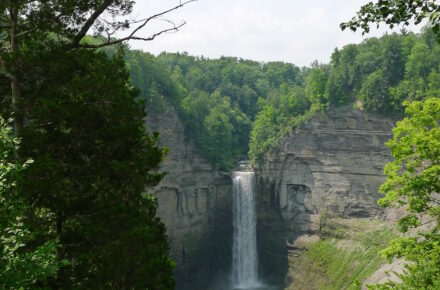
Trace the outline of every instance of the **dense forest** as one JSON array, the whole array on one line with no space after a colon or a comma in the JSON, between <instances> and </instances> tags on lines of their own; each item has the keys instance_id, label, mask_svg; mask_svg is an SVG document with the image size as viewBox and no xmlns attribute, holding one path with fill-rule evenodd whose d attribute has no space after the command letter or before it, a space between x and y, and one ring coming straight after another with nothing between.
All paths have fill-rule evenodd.
<instances>
[{"instance_id":1,"label":"dense forest","mask_svg":"<svg viewBox=\"0 0 440 290\"><path fill-rule=\"evenodd\" d=\"M405 101L422 100L429 96L440 97L440 47L432 30L424 29L423 33L417 34L404 31L377 38L370 38L359 44L352 44L334 50L329 64L312 63L310 67L298 67L293 64L280 62L263 63L231 57L215 59L178 54L164 53L156 57L140 51L127 51L126 58L134 86L140 89L141 95L147 102L147 110L153 114L159 114L167 104L175 107L185 125L187 135L216 168L229 170L237 160L248 158L257 161L264 153L275 149L281 140L313 115L324 112L332 107L345 105L379 114L403 116Z\"/></svg>"},{"instance_id":2,"label":"dense forest","mask_svg":"<svg viewBox=\"0 0 440 290\"><path fill-rule=\"evenodd\" d=\"M173 289L175 284L173 274L174 263L169 256L170 248L165 226L156 215L157 203L155 196L147 190L159 183L163 174L157 170L167 150L158 146L158 134L146 134L144 126L145 104L136 98L139 92L131 85L122 50L114 46L114 55L110 57L87 41L86 34L101 13L110 8L114 16L131 14L134 1L3 1L0 5L0 93L2 97L0 101L0 289ZM129 23L100 23L101 32L122 25L128 29Z\"/></svg>"},{"instance_id":3,"label":"dense forest","mask_svg":"<svg viewBox=\"0 0 440 290\"><path fill-rule=\"evenodd\" d=\"M35 61L45 63L44 67L38 66L38 75L30 68L30 74L21 75L27 80L22 93L33 97L22 101L26 123L21 129L20 138L11 138L10 121L2 121L1 190L0 222L4 230L1 241L2 261L0 268L0 284L3 289L31 288L36 287L99 288L106 284L124 288L128 285L146 286L150 283L172 287L172 263L168 256L169 247L165 234L165 227L155 215L157 205L153 196L144 194L145 187L155 185L161 179L161 174L155 172L165 151L159 148L157 135L146 135L143 128L144 104L135 101L136 91L129 83L129 76L122 58L117 56L110 60L103 52L83 51L37 54ZM142 263L145 267L137 267L131 262ZM33 60L27 60L26 65L34 66ZM4 115L10 115L9 110L4 110Z\"/></svg>"},{"instance_id":4,"label":"dense forest","mask_svg":"<svg viewBox=\"0 0 440 290\"><path fill-rule=\"evenodd\" d=\"M437 289L440 275L439 255L438 200L431 194L440 190L438 177L440 172L438 161L440 142L438 123L440 110L440 47L437 34L433 29L425 28L418 35L402 29L400 33L387 34L379 38L369 38L359 44L350 44L334 50L329 64L312 63L310 67L298 67L293 64L278 62L263 63L231 57L211 59L180 54L163 53L156 57L139 51L127 51L126 58L130 71L133 85L138 88L150 114L160 114L169 104L175 108L184 124L187 135L215 168L227 171L233 167L235 162L247 158L254 162L262 161L266 153L276 150L282 140L316 114L324 114L327 110L339 106L346 106L376 114L400 118L407 117L396 125L393 139L386 143L395 159L385 166L387 180L379 190L386 196L378 201L383 206L405 207L407 213L398 223L401 231L405 233L426 223L422 223L423 217L430 217L438 223L430 230L394 240L380 254L390 260L397 257L412 261L399 276L403 283L390 282L368 287L372 289L419 289L426 286L430 289Z\"/></svg>"},{"instance_id":5,"label":"dense forest","mask_svg":"<svg viewBox=\"0 0 440 290\"><path fill-rule=\"evenodd\" d=\"M258 163L268 152L274 151L283 139L315 114L320 114L336 106L348 106L378 114L406 116L396 127L393 139L387 143L394 158L385 168L387 179L380 190L387 195L379 201L383 206L405 205L409 213L398 223L404 232L421 224L420 215L432 215L436 223L433 229L416 237L401 237L382 253L389 258L404 257L413 262L402 277L403 289L420 289L419 285L438 290L440 273L439 203L440 181L440 132L438 128L440 115L440 55L438 15L440 7L425 1L380 1L380 5L400 5L386 8L369 5L363 10L369 18L344 24L352 28L359 25L365 29L363 21L406 21L421 9L423 17L433 12L434 25L419 34L404 31L335 49L328 64L313 63L309 68L281 62L264 63L232 57L213 59L191 56L185 53L152 55L143 51L130 50L125 43L131 39L149 41L166 32L177 31L182 25L175 24L146 38L135 34L150 22L193 1L180 1L174 7L142 20L131 20L134 0L31 1L18 0L0 2L0 211L0 289L174 289L175 285L170 248L165 226L156 215L158 204L152 189L164 177L159 167L169 149L160 147L158 133L147 133L144 122L147 114L161 114L169 106L174 107L185 127L186 135L217 170L230 171L237 160L248 159ZM116 32L129 30L127 37L116 39ZM397 18L386 19L395 9ZM384 14L383 18L371 18L375 15Z\"/></svg>"}]
</instances>

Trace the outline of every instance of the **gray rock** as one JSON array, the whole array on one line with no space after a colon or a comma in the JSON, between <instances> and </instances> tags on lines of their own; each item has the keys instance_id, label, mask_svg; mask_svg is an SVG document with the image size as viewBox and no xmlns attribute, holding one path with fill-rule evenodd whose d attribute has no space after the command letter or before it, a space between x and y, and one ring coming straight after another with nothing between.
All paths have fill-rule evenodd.
<instances>
[{"instance_id":1,"label":"gray rock","mask_svg":"<svg viewBox=\"0 0 440 290\"><path fill-rule=\"evenodd\" d=\"M210 283L220 275L229 273L232 262L232 183L229 174L216 171L201 155L192 143L185 137L184 128L173 107L168 106L165 111L159 115L149 115L146 121L146 126L150 132L156 131L160 133L160 144L169 148L169 152L161 166L161 170L167 173L158 186L153 189L158 199L158 215L166 225L168 236L171 242L171 254L176 264L175 275L178 289L208 289Z\"/></svg>"},{"instance_id":2,"label":"gray rock","mask_svg":"<svg viewBox=\"0 0 440 290\"><path fill-rule=\"evenodd\" d=\"M396 119L365 113L346 106L312 118L308 123L284 140L276 152L266 155L262 162L255 165L257 196L259 271L265 282L274 285L282 285L288 270L288 246L300 236L316 234L320 215L324 211L332 215L347 218L368 218L385 216L384 211L377 204L379 185L384 181L383 168L390 156L384 142L392 137L392 128ZM160 132L161 145L171 148L161 168L168 173L155 190L159 203L158 214L166 224L172 248L172 257L177 262L176 275L178 289L212 289L212 281L227 280L230 272L232 247L232 182L229 174L214 170L185 136L183 126L173 108L168 106L163 114L148 117L145 124L149 130Z\"/></svg>"},{"instance_id":3,"label":"gray rock","mask_svg":"<svg viewBox=\"0 0 440 290\"><path fill-rule=\"evenodd\" d=\"M275 283L280 283L284 278L287 268L287 253L285 244L304 234L315 234L318 228L319 214L324 210L331 215L348 218L369 218L383 216L384 212L376 203L379 197L378 188L385 178L383 172L384 164L392 158L383 143L392 137L392 129L395 119L366 113L346 107L329 110L325 115L315 116L302 127L284 140L276 152L266 155L263 161L256 165L258 205L258 221L259 253L262 275Z\"/></svg>"}]
</instances>

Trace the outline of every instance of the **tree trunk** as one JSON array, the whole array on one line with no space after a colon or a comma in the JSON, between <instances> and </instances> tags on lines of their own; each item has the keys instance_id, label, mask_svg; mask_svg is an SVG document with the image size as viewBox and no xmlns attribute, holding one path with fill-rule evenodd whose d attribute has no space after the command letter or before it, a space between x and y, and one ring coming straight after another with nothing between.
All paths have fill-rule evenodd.
<instances>
[{"instance_id":1,"label":"tree trunk","mask_svg":"<svg viewBox=\"0 0 440 290\"><path fill-rule=\"evenodd\" d=\"M18 13L18 0L14 0L16 1L11 1L10 14L10 46L12 58L11 71L10 69L11 77L11 87L12 105L14 116L14 133L15 137L19 137L21 133L22 122L22 118L19 104L21 96L19 80L19 59L17 56L18 48L18 44L16 36L17 35Z\"/></svg>"}]
</instances>

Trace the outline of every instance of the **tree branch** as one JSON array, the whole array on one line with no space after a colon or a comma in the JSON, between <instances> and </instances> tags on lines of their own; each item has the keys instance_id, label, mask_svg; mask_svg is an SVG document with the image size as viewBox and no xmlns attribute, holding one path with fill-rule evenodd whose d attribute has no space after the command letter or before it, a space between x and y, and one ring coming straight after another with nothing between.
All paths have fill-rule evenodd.
<instances>
[{"instance_id":1,"label":"tree branch","mask_svg":"<svg viewBox=\"0 0 440 290\"><path fill-rule=\"evenodd\" d=\"M89 44L80 44L76 47L78 48L94 48L92 49L100 48L121 43L130 40L134 40L151 41L155 39L158 36L164 33L178 31L179 29L180 28L186 24L186 22L184 22L179 25L172 28L167 29L157 32L150 36L145 38L144 37L130 36L132 35L122 38L111 41L109 41L99 44L95 45Z\"/></svg>"},{"instance_id":2,"label":"tree branch","mask_svg":"<svg viewBox=\"0 0 440 290\"><path fill-rule=\"evenodd\" d=\"M78 46L83 37L84 37L95 22L102 13L111 5L113 1L111 0L105 0L99 8L94 12L92 14L87 20L82 27L72 39L69 48L73 48Z\"/></svg>"},{"instance_id":3,"label":"tree branch","mask_svg":"<svg viewBox=\"0 0 440 290\"><path fill-rule=\"evenodd\" d=\"M116 44L124 42L130 40L135 40L150 41L154 39L158 36L164 33L177 31L187 23L185 21L180 24L176 26L173 22L166 20L168 22L173 24L172 28L165 29L158 32L148 37L141 37L135 35L142 29L151 21L178 9L188 4L198 0L188 0L184 2L180 1L179 4L167 10L160 12L149 17L148 18L133 22L134 23L141 23L126 37L114 40L108 39L108 41L100 44L95 45L89 44L80 44L81 39L85 36L87 32L93 24L109 5L110 0L106 0L103 4L99 9L94 12L83 27L75 36L68 47L69 49L78 48L99 48Z\"/></svg>"},{"instance_id":4,"label":"tree branch","mask_svg":"<svg viewBox=\"0 0 440 290\"><path fill-rule=\"evenodd\" d=\"M36 26L35 28L30 29L26 31L21 32L17 34L16 35L17 39L19 37L22 37L26 35L36 31L37 30Z\"/></svg>"}]
</instances>

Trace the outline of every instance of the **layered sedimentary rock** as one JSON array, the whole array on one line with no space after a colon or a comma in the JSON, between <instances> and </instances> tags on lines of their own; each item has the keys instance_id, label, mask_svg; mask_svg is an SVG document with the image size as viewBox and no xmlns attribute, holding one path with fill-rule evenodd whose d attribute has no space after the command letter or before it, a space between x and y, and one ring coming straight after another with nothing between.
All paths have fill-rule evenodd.
<instances>
[{"instance_id":1,"label":"layered sedimentary rock","mask_svg":"<svg viewBox=\"0 0 440 290\"><path fill-rule=\"evenodd\" d=\"M150 132L156 131L160 133L160 144L169 148L169 152L162 164L161 170L168 173L154 190L159 202L158 215L167 226L167 232L172 248L172 256L176 263L176 271L177 289L207 289L217 277L228 275L231 267L232 229L232 183L229 174L216 171L198 152L192 143L185 137L184 128L173 107L168 106L163 113L149 116L146 122L146 126Z\"/></svg>"},{"instance_id":2,"label":"layered sedimentary rock","mask_svg":"<svg viewBox=\"0 0 440 290\"><path fill-rule=\"evenodd\" d=\"M383 216L383 211L377 204L379 186L384 180L383 169L390 156L384 142L392 137L392 129L395 119L367 113L347 107L342 107L314 117L284 141L276 152L267 155L260 163L255 165L257 204L257 239L260 276L270 285L283 285L288 268L288 251L295 243L296 238L305 234L316 234L319 230L319 222L325 214L346 218L370 218ZM159 131L162 145L171 148L161 168L168 174L154 190L159 200L158 214L166 224L172 247L172 256L177 263L176 274L178 289L213 289L213 285L229 278L232 262L232 182L229 174L216 171L197 151L193 144L185 138L184 128L173 108L168 106L163 113L149 117L146 124L149 131Z\"/></svg>"},{"instance_id":3,"label":"layered sedimentary rock","mask_svg":"<svg viewBox=\"0 0 440 290\"><path fill-rule=\"evenodd\" d=\"M258 233L259 257L261 262L260 273L271 282L281 284L287 270L287 248L298 236L319 231L319 219L325 214L349 218L359 218L380 217L384 211L376 204L380 195L377 190L384 179L383 169L386 162L390 160L389 150L383 145L385 141L392 137L392 129L395 119L366 113L348 107L336 108L323 115L314 117L293 134L284 140L281 147L275 153L267 155L262 162L256 165L257 179Z\"/></svg>"}]
</instances>

